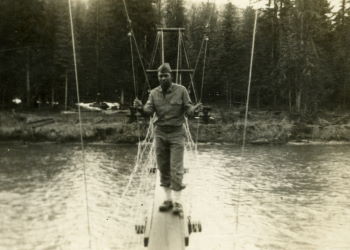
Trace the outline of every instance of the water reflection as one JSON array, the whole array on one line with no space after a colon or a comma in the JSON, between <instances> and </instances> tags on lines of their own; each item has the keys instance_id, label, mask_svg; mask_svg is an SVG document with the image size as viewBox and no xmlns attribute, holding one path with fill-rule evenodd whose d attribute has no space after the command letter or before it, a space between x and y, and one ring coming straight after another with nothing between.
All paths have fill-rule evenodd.
<instances>
[{"instance_id":1,"label":"water reflection","mask_svg":"<svg viewBox=\"0 0 350 250\"><path fill-rule=\"evenodd\" d=\"M186 154L186 165L191 169L185 178L188 185L184 195L187 211L191 213L192 217L201 221L204 229L201 234L191 234L189 250L205 250L258 249L350 249L350 226L348 222L350 218L350 145L319 146L291 145L280 147L265 146L248 148L243 156L237 146L200 146L198 155ZM0 249L88 249L88 238L82 154L79 145L66 145L44 144L24 145L12 143L0 145L0 239ZM143 249L141 236L136 235L133 230L133 225L140 222L147 210L150 194L138 196L137 188L143 176L137 176L130 192L124 201L120 200L120 196L133 168L137 150L135 146L119 145L92 145L86 147L85 162L86 169L92 249ZM236 208L239 203L238 217Z\"/></svg>"}]
</instances>

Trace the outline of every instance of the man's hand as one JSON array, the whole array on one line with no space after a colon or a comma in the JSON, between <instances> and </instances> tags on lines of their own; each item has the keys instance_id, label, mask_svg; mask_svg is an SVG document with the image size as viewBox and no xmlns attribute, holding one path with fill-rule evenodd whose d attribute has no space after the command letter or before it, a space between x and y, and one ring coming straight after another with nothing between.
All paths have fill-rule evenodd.
<instances>
[{"instance_id":1,"label":"man's hand","mask_svg":"<svg viewBox=\"0 0 350 250\"><path fill-rule=\"evenodd\" d=\"M137 98L135 98L133 104L134 108L135 108L139 110L141 110L143 108L143 104L142 104L141 100L140 100Z\"/></svg>"},{"instance_id":2,"label":"man's hand","mask_svg":"<svg viewBox=\"0 0 350 250\"><path fill-rule=\"evenodd\" d=\"M196 106L195 104L193 108L194 112L200 112L202 110L203 106L204 105L200 102L196 104Z\"/></svg>"}]
</instances>

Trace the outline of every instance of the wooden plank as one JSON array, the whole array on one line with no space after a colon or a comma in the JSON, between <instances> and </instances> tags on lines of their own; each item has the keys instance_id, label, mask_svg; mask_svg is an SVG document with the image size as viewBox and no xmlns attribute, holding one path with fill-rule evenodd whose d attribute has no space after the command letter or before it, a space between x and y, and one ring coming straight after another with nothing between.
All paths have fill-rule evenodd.
<instances>
[{"instance_id":1,"label":"wooden plank","mask_svg":"<svg viewBox=\"0 0 350 250\"><path fill-rule=\"evenodd\" d=\"M147 238L148 246L150 250L185 250L185 242L188 241L187 219L182 218L178 216L173 215L171 211L167 212L159 212L158 208L160 204L164 201L164 195L162 190L159 185L159 175L157 170L156 186L153 206L152 207L152 216L151 221L147 221L145 236L145 241ZM149 225L149 231L146 230Z\"/></svg>"},{"instance_id":2,"label":"wooden plank","mask_svg":"<svg viewBox=\"0 0 350 250\"><path fill-rule=\"evenodd\" d=\"M152 205L146 218L146 222L145 226L146 226L145 230L144 239L144 246L147 247L148 247L150 235L151 229L152 219L154 207L154 203L152 203Z\"/></svg>"}]
</instances>

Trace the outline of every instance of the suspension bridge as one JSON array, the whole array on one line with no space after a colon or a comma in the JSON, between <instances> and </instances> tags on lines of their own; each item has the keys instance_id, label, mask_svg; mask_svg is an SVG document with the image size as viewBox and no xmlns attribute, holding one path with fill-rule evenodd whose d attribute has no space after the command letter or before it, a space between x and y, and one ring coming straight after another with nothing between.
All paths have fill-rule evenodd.
<instances>
[{"instance_id":1,"label":"suspension bridge","mask_svg":"<svg viewBox=\"0 0 350 250\"><path fill-rule=\"evenodd\" d=\"M158 208L161 203L164 199L160 190L159 182L159 176L155 161L155 155L153 141L153 117L150 121L146 136L142 141L139 136L138 149L135 166L121 195L121 202L117 206L115 214L118 214L127 200L126 198L132 186L136 191L135 203L140 203L141 192L154 188L153 200L148 210L147 216L143 219L143 223L135 224L135 233L143 235L143 242L144 246L151 250L182 250L189 245L190 240L189 237L192 232L202 232L202 226L200 222L191 221L191 210L186 211L183 217L175 216L170 213L159 213ZM164 34L168 32L174 32L178 35L177 58L176 68L174 72L176 75L176 83L181 84L182 74L185 73L189 74L190 80L190 87L192 88L195 102L201 101L202 97L205 74L206 56L209 38L207 34L204 34L200 50L195 64L195 68L191 69L183 39L184 28L171 28L163 27L157 29L157 36L154 50L151 59L150 67L153 65L159 44L160 44L161 63L165 63L164 42ZM146 69L141 57L137 42L133 31L127 7L126 0L123 0L128 24L130 30L128 34L130 46L133 83L136 99L138 94L138 87L136 82L135 71L134 53L136 51L139 62L143 70L146 82L150 89L150 86L147 74L156 72L154 68ZM79 124L81 139L81 146L84 170L83 170L87 224L87 230L89 238L89 249L92 249L91 236L90 213L87 184L87 180L85 163L83 133L81 118L80 106L78 104ZM249 96L252 71L257 14L255 20L249 77L247 96L245 119L242 150L242 155L244 152L248 110L249 104ZM77 99L79 103L79 83L75 47L74 28L71 7L71 0L68 0L70 17L75 79L77 91ZM201 54L203 55L203 62L202 79L199 96L196 92L193 80ZM192 138L187 118L185 126L187 141L186 146L186 150L192 152L192 155L197 155L197 144ZM238 227L239 209L238 202L236 209L236 230ZM182 67L181 58L185 57L186 67ZM196 139L198 137L199 121L197 127ZM135 214L139 212L137 206L135 206ZM206 27L209 28L210 16ZM238 201L240 193L238 189ZM141 178L134 178L138 175Z\"/></svg>"}]
</instances>

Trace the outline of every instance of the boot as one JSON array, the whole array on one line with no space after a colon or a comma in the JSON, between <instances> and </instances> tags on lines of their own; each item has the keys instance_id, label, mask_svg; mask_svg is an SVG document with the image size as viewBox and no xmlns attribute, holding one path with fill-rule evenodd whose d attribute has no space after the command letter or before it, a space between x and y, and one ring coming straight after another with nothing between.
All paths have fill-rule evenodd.
<instances>
[{"instance_id":1,"label":"boot","mask_svg":"<svg viewBox=\"0 0 350 250\"><path fill-rule=\"evenodd\" d=\"M161 212L165 212L170 211L173 207L173 202L170 200L165 200L159 207L159 211Z\"/></svg>"},{"instance_id":2,"label":"boot","mask_svg":"<svg viewBox=\"0 0 350 250\"><path fill-rule=\"evenodd\" d=\"M175 202L173 206L173 214L179 216L181 218L185 217L184 216L183 208L181 204L177 202Z\"/></svg>"}]
</instances>

